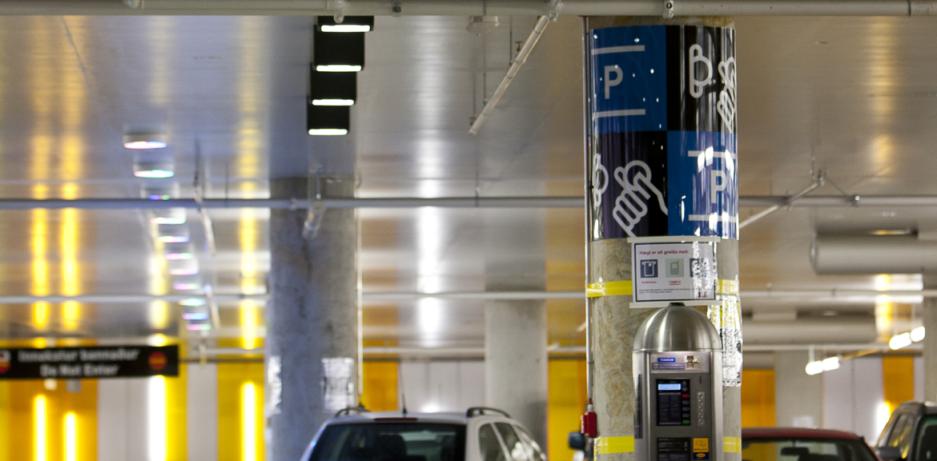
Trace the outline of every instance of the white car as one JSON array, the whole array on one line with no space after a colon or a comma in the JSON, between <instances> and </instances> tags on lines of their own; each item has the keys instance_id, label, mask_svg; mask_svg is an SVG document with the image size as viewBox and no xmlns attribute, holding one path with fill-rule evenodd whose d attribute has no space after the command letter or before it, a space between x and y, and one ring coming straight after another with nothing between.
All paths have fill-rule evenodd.
<instances>
[{"instance_id":1,"label":"white car","mask_svg":"<svg viewBox=\"0 0 937 461\"><path fill-rule=\"evenodd\" d=\"M343 411L324 423L306 450L301 461L546 461L545 457L540 447L520 424L503 411L482 407L473 407L462 413L359 413Z\"/></svg>"}]
</instances>

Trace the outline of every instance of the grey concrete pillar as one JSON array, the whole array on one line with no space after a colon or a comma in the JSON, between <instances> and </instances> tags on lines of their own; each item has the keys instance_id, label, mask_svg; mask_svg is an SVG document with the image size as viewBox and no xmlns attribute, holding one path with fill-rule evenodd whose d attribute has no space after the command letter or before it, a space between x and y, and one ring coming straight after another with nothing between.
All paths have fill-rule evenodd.
<instances>
[{"instance_id":1,"label":"grey concrete pillar","mask_svg":"<svg viewBox=\"0 0 937 461\"><path fill-rule=\"evenodd\" d=\"M547 320L546 304L543 300L526 301L494 301L485 303L485 378L486 404L507 411L527 428L538 443L545 449L547 440ZM521 215L512 210L490 210L485 212L486 289L492 291L536 291L545 289L544 238L544 222L542 211L526 211Z\"/></svg>"},{"instance_id":2,"label":"grey concrete pillar","mask_svg":"<svg viewBox=\"0 0 937 461\"><path fill-rule=\"evenodd\" d=\"M547 357L546 311L543 301L500 301L487 303L485 307L485 352L486 404L506 411L523 424L542 447L546 446Z\"/></svg>"},{"instance_id":3,"label":"grey concrete pillar","mask_svg":"<svg viewBox=\"0 0 937 461\"><path fill-rule=\"evenodd\" d=\"M630 309L629 304L632 299L628 296L602 296L592 301L593 371L593 401L597 415L599 435L607 440L619 440L623 437L632 437L634 433L635 389L632 368L632 351L635 332L641 324L654 311L650 309ZM603 281L630 280L631 276L631 248L625 239L607 239L591 242L591 282ZM633 453L629 450L617 453L602 453L598 450L597 460L633 460Z\"/></svg>"},{"instance_id":4,"label":"grey concrete pillar","mask_svg":"<svg viewBox=\"0 0 937 461\"><path fill-rule=\"evenodd\" d=\"M298 459L322 422L343 406L356 404L357 362L357 258L358 236L355 210L330 209L320 216L317 228L306 226L307 212L300 210L272 210L270 220L271 268L270 277L271 298L266 313L266 339L267 459L271 461L294 461ZM306 179L278 179L271 182L271 192L274 197L304 197L308 192ZM353 181L326 181L324 193L332 197L353 196Z\"/></svg>"},{"instance_id":5,"label":"grey concrete pillar","mask_svg":"<svg viewBox=\"0 0 937 461\"><path fill-rule=\"evenodd\" d=\"M809 353L800 351L794 352L775 352L775 361L776 422L779 427L822 427L823 399L823 387L822 374L810 376L805 373L805 366L809 360Z\"/></svg>"},{"instance_id":6,"label":"grey concrete pillar","mask_svg":"<svg viewBox=\"0 0 937 461\"><path fill-rule=\"evenodd\" d=\"M923 344L924 374L925 372L925 400L929 401L933 401L937 400L937 297L925 297L922 308L923 310L923 325L926 331L926 335ZM923 273L924 289L933 289L937 288L937 274L931 274Z\"/></svg>"}]
</instances>

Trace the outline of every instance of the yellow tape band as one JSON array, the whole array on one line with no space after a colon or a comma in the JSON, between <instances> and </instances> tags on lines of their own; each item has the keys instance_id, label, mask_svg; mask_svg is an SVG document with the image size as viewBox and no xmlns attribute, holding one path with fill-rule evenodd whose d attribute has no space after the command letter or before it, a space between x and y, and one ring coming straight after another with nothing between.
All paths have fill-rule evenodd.
<instances>
[{"instance_id":1,"label":"yellow tape band","mask_svg":"<svg viewBox=\"0 0 937 461\"><path fill-rule=\"evenodd\" d=\"M739 295L739 281L732 279L720 279L718 282L718 293L725 295Z\"/></svg>"},{"instance_id":2,"label":"yellow tape band","mask_svg":"<svg viewBox=\"0 0 937 461\"><path fill-rule=\"evenodd\" d=\"M630 436L599 437L595 440L594 449L596 455L607 455L629 453L634 453L634 437L629 435Z\"/></svg>"},{"instance_id":3,"label":"yellow tape band","mask_svg":"<svg viewBox=\"0 0 937 461\"><path fill-rule=\"evenodd\" d=\"M631 296L633 293L633 286L631 280L619 280L615 281L608 281L591 283L586 286L586 296L589 298L595 298L611 296ZM719 279L717 289L718 293L724 295L739 295L739 284L737 280L723 279Z\"/></svg>"},{"instance_id":4,"label":"yellow tape band","mask_svg":"<svg viewBox=\"0 0 937 461\"><path fill-rule=\"evenodd\" d=\"M723 442L723 449L724 453L740 453L741 441L739 437L724 437Z\"/></svg>"},{"instance_id":5,"label":"yellow tape band","mask_svg":"<svg viewBox=\"0 0 937 461\"><path fill-rule=\"evenodd\" d=\"M631 296L633 292L631 280L620 280L618 281L614 281L598 282L589 284L586 289L586 294L588 298L594 298L610 296Z\"/></svg>"}]
</instances>

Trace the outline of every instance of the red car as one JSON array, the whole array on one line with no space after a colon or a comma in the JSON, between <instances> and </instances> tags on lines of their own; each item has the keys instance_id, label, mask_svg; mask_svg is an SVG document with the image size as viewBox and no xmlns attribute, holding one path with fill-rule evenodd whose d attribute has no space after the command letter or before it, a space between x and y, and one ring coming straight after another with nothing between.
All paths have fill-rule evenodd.
<instances>
[{"instance_id":1,"label":"red car","mask_svg":"<svg viewBox=\"0 0 937 461\"><path fill-rule=\"evenodd\" d=\"M862 437L850 432L834 430L798 428L751 428L742 430L742 461L878 461L876 457L867 443Z\"/></svg>"}]
</instances>

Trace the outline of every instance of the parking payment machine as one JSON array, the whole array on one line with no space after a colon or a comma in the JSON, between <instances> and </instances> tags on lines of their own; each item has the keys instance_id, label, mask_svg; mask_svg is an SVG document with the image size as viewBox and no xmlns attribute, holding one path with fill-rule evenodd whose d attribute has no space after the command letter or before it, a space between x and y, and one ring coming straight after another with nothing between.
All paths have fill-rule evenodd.
<instances>
[{"instance_id":1,"label":"parking payment machine","mask_svg":"<svg viewBox=\"0 0 937 461\"><path fill-rule=\"evenodd\" d=\"M715 328L705 315L692 308L677 304L672 304L652 314L640 327L635 337L633 367L636 400L635 413L635 452L637 461L722 461L722 415L721 341Z\"/></svg>"}]
</instances>

